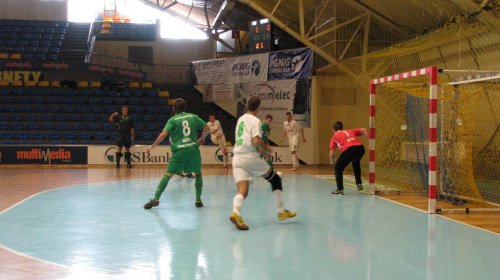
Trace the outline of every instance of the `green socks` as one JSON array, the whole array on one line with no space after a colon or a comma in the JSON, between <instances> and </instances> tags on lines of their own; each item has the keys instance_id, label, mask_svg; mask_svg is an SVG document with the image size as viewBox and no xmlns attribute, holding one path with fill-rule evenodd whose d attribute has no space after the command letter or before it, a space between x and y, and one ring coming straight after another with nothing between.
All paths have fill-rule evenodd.
<instances>
[{"instance_id":1,"label":"green socks","mask_svg":"<svg viewBox=\"0 0 500 280\"><path fill-rule=\"evenodd\" d=\"M170 179L170 177L166 175L165 174L158 185L157 190L156 190L154 199L158 201L161 195L165 189Z\"/></svg>"},{"instance_id":2,"label":"green socks","mask_svg":"<svg viewBox=\"0 0 500 280\"><path fill-rule=\"evenodd\" d=\"M203 185L203 181L202 176L201 174L197 174L195 175L195 179L196 197L196 201L201 201L201 197Z\"/></svg>"}]
</instances>

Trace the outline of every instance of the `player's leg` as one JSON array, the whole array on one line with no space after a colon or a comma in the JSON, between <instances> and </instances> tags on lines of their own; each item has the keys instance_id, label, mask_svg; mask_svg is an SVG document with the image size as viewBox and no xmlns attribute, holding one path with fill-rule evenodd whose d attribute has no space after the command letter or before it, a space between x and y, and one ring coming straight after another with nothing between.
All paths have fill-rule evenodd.
<instances>
[{"instance_id":1,"label":"player's leg","mask_svg":"<svg viewBox=\"0 0 500 280\"><path fill-rule=\"evenodd\" d=\"M222 151L223 155L223 164L225 172L229 171L228 170L227 166L228 158L228 151L226 147L226 140L224 135L221 135L219 141L219 145Z\"/></svg>"},{"instance_id":2,"label":"player's leg","mask_svg":"<svg viewBox=\"0 0 500 280\"><path fill-rule=\"evenodd\" d=\"M240 212L244 199L248 196L249 181L252 180L252 174L245 169L246 162L244 157L238 156L233 157L233 176L235 180L238 191L233 200L233 211L229 217L230 221L234 224L237 229L244 230L248 230L249 228L244 222L241 216Z\"/></svg>"},{"instance_id":3,"label":"player's leg","mask_svg":"<svg viewBox=\"0 0 500 280\"><path fill-rule=\"evenodd\" d=\"M365 153L365 149L364 146L354 146L354 147L349 148L354 150L354 157L352 161L353 171L354 171L355 179L358 191L360 191L364 188L362 187L361 172L361 168L360 164L361 160Z\"/></svg>"},{"instance_id":4,"label":"player's leg","mask_svg":"<svg viewBox=\"0 0 500 280\"><path fill-rule=\"evenodd\" d=\"M283 208L283 201L282 194L283 190L281 177L279 176L275 170L271 167L267 170L267 171L262 177L266 179L271 185L272 191L276 201L278 212L278 217L281 221L282 220L294 217L296 216L296 212L291 212Z\"/></svg>"},{"instance_id":5,"label":"player's leg","mask_svg":"<svg viewBox=\"0 0 500 280\"><path fill-rule=\"evenodd\" d=\"M130 139L127 141L125 141L123 142L125 147L125 159L127 164L127 168L132 168L131 161L131 154L130 150L131 144Z\"/></svg>"},{"instance_id":6,"label":"player's leg","mask_svg":"<svg viewBox=\"0 0 500 280\"><path fill-rule=\"evenodd\" d=\"M293 168L290 170L295 171L299 168L300 164L300 163L297 152L298 152L299 143L300 143L299 139L298 138L296 139L289 139L289 146L291 151L292 159Z\"/></svg>"},{"instance_id":7,"label":"player's leg","mask_svg":"<svg viewBox=\"0 0 500 280\"><path fill-rule=\"evenodd\" d=\"M348 149L341 153L335 165L335 176L336 180L337 188L336 190L331 193L333 194L341 194L343 195L344 186L343 185L343 172L348 165L352 160L353 158L352 151L349 147Z\"/></svg>"},{"instance_id":8,"label":"player's leg","mask_svg":"<svg viewBox=\"0 0 500 280\"><path fill-rule=\"evenodd\" d=\"M120 167L120 163L121 159L123 156L122 150L123 146L123 142L122 138L119 133L116 146L118 147L116 155L116 168L118 168Z\"/></svg>"},{"instance_id":9,"label":"player's leg","mask_svg":"<svg viewBox=\"0 0 500 280\"><path fill-rule=\"evenodd\" d=\"M186 173L190 174L194 173L195 181L195 190L196 194L195 207L202 207L203 205L201 198L203 187L203 180L201 172L201 167L202 167L200 150L197 148L193 148L191 149L187 149L182 152L186 161L183 169Z\"/></svg>"},{"instance_id":10,"label":"player's leg","mask_svg":"<svg viewBox=\"0 0 500 280\"><path fill-rule=\"evenodd\" d=\"M144 205L144 209L149 209L155 206L159 206L159 200L162 194L166 188L171 177L175 174L182 172L183 166L182 155L179 156L179 151L173 153L172 157L169 163L165 174L160 181L157 187L155 194L154 199L150 199L150 201Z\"/></svg>"}]
</instances>

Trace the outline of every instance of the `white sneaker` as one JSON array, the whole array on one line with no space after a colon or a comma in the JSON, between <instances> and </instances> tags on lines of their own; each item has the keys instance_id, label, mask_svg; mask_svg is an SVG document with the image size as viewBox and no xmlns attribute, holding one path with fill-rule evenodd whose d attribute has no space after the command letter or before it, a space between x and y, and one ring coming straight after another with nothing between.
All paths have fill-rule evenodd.
<instances>
[{"instance_id":1,"label":"white sneaker","mask_svg":"<svg viewBox=\"0 0 500 280\"><path fill-rule=\"evenodd\" d=\"M296 168L295 166L291 168L291 171L297 171L297 166Z\"/></svg>"}]
</instances>

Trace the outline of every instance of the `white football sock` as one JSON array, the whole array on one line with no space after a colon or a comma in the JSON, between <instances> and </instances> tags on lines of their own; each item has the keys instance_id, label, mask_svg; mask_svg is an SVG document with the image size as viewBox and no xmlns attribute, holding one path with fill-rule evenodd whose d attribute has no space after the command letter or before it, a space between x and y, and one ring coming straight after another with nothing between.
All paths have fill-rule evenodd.
<instances>
[{"instance_id":1,"label":"white football sock","mask_svg":"<svg viewBox=\"0 0 500 280\"><path fill-rule=\"evenodd\" d=\"M244 200L244 196L242 194L238 194L234 197L233 202L233 212L235 212L239 217L240 215L240 210L242 206L242 204Z\"/></svg>"}]
</instances>

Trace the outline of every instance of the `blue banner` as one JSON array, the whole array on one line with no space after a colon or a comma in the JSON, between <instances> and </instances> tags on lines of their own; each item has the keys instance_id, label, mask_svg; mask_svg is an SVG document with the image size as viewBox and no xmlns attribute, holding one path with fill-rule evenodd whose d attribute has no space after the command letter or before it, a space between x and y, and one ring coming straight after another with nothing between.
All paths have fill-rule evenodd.
<instances>
[{"instance_id":1,"label":"blue banner","mask_svg":"<svg viewBox=\"0 0 500 280\"><path fill-rule=\"evenodd\" d=\"M293 79L310 78L311 74L312 60L312 50L308 48L302 49L278 52L270 53L269 55L269 59L268 80L278 80Z\"/></svg>"}]
</instances>

